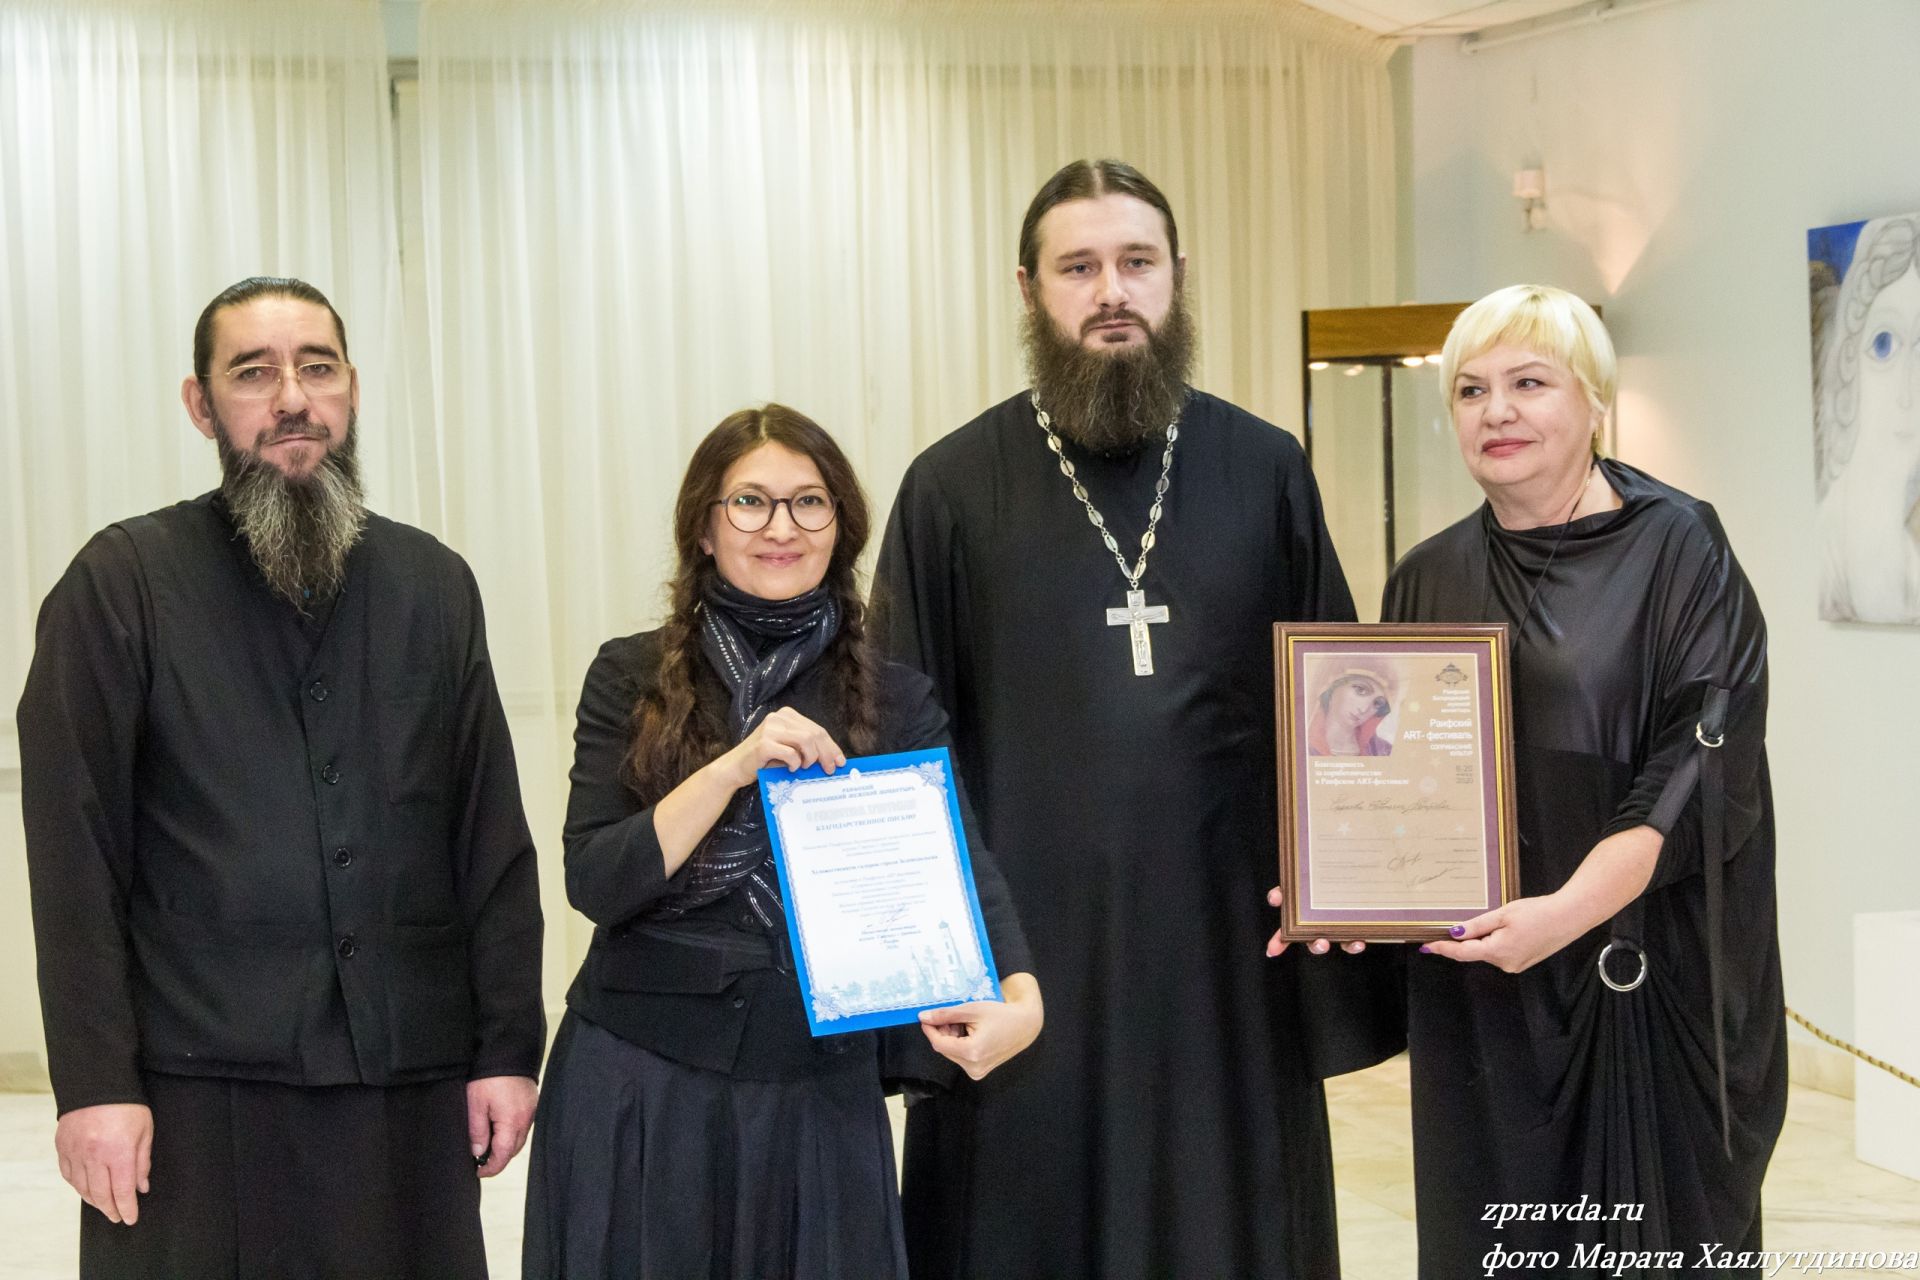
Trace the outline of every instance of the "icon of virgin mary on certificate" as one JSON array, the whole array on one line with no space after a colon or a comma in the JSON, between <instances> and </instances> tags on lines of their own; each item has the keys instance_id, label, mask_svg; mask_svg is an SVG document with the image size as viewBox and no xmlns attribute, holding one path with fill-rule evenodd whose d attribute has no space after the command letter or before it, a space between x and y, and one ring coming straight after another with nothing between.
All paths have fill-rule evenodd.
<instances>
[{"instance_id":1,"label":"icon of virgin mary on certificate","mask_svg":"<svg viewBox=\"0 0 1920 1280\"><path fill-rule=\"evenodd\" d=\"M1503 625L1275 624L1275 639L1283 939L1423 941L1445 937L1450 926L1498 907L1518 895L1507 627Z\"/></svg>"}]
</instances>

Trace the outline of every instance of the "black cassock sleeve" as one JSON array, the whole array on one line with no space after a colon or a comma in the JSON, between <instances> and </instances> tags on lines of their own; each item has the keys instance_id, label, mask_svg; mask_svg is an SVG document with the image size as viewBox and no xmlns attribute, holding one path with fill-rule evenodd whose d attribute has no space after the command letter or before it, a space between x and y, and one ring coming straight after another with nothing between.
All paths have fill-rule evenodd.
<instances>
[{"instance_id":1,"label":"black cassock sleeve","mask_svg":"<svg viewBox=\"0 0 1920 1280\"><path fill-rule=\"evenodd\" d=\"M1653 825L1666 837L1648 889L1656 889L1702 871L1701 808L1697 794L1700 744L1695 734L1708 690L1717 686L1730 692L1722 753L1726 802L1725 858L1742 848L1763 816L1763 756L1767 700L1766 631L1759 605L1710 506L1700 502L1663 550L1663 574L1650 588L1664 586L1657 633L1642 660L1652 665L1650 716L1633 785L1603 834L1610 835L1642 825Z\"/></svg>"},{"instance_id":2,"label":"black cassock sleeve","mask_svg":"<svg viewBox=\"0 0 1920 1280\"><path fill-rule=\"evenodd\" d=\"M1317 483L1299 445L1283 432L1285 445L1280 454L1282 465L1275 484L1281 497L1277 545L1288 550L1289 561L1281 578L1291 589L1290 595L1275 601L1275 620L1291 622L1343 622L1356 620L1357 614L1351 593L1331 540Z\"/></svg>"},{"instance_id":3,"label":"black cassock sleeve","mask_svg":"<svg viewBox=\"0 0 1920 1280\"><path fill-rule=\"evenodd\" d=\"M145 720L148 674L149 607L131 543L121 530L109 528L85 546L41 607L33 659L17 714L22 770L22 795L39 983L51 1079L59 1113L100 1104L146 1102L138 1066L139 1039L133 1004L127 904L133 879L134 767Z\"/></svg>"},{"instance_id":4,"label":"black cassock sleeve","mask_svg":"<svg viewBox=\"0 0 1920 1280\"><path fill-rule=\"evenodd\" d=\"M890 516L875 571L873 635L886 655L926 675L932 682L932 697L938 707L950 710L961 705L959 681L970 631L955 523L946 498L920 464L913 465L903 479Z\"/></svg>"},{"instance_id":5,"label":"black cassock sleeve","mask_svg":"<svg viewBox=\"0 0 1920 1280\"><path fill-rule=\"evenodd\" d=\"M955 523L945 495L918 463L908 469L894 504L875 571L873 634L883 651L930 681L918 709L909 714L904 750L952 745L947 709L959 705L970 625ZM986 847L961 779L956 778L977 887L999 973L1032 972L1032 960L1008 890ZM961 1069L932 1050L919 1026L891 1028L881 1034L881 1069L890 1089L920 1093L932 1088L952 1089L965 1081Z\"/></svg>"},{"instance_id":6,"label":"black cassock sleeve","mask_svg":"<svg viewBox=\"0 0 1920 1280\"><path fill-rule=\"evenodd\" d=\"M909 671L913 686L904 694L907 704L898 708L903 736L899 751L954 747L948 710L958 704L970 630L955 523L943 493L918 466L910 468L895 502L876 569L873 633L881 650ZM964 830L974 859L976 884L999 971L1003 973L1029 971L1032 962L1009 893L978 826L955 760Z\"/></svg>"},{"instance_id":7,"label":"black cassock sleeve","mask_svg":"<svg viewBox=\"0 0 1920 1280\"><path fill-rule=\"evenodd\" d=\"M541 990L543 930L535 847L525 818L512 743L491 665L478 584L462 562L457 587L449 596L448 641L459 656L458 702L455 709L457 786L461 801L452 849L468 937L469 971L476 1001L477 1027L470 1079L504 1075L537 1076L545 1044L543 999Z\"/></svg>"},{"instance_id":8,"label":"black cassock sleeve","mask_svg":"<svg viewBox=\"0 0 1920 1280\"><path fill-rule=\"evenodd\" d=\"M1010 893L986 844L956 767L958 802L981 910L999 976L1033 972L1032 957ZM888 1091L920 1096L934 1089L948 1090L965 1085L967 1077L955 1063L934 1051L918 1024L886 1028L880 1034L880 1073ZM930 682L919 672L905 672L911 679L905 683L897 751L910 751L952 746L947 716L934 699Z\"/></svg>"},{"instance_id":9,"label":"black cassock sleeve","mask_svg":"<svg viewBox=\"0 0 1920 1280\"><path fill-rule=\"evenodd\" d=\"M1001 975L1032 971L1032 957L1008 888L986 844L967 796L966 785L956 772L957 798L978 898L997 970ZM904 752L953 747L946 715L933 698L930 682L920 673L896 667L902 688L895 750Z\"/></svg>"},{"instance_id":10,"label":"black cassock sleeve","mask_svg":"<svg viewBox=\"0 0 1920 1280\"><path fill-rule=\"evenodd\" d=\"M1291 974L1292 981L1278 984L1290 995L1310 1072L1322 1079L1371 1067L1405 1049L1405 948L1377 945L1354 957L1337 950L1318 958L1297 945L1273 965L1276 973ZM1357 618L1350 590L1332 544L1317 483L1301 449L1288 434L1275 484L1279 495L1277 544L1288 551L1288 565L1267 570L1291 591L1274 602L1275 621L1347 622Z\"/></svg>"}]
</instances>

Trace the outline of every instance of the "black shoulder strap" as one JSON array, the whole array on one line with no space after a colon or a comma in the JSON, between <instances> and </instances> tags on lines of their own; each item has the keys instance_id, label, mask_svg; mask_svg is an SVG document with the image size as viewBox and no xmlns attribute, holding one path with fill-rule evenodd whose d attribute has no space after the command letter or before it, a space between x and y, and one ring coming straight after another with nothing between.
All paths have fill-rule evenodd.
<instances>
[{"instance_id":1,"label":"black shoulder strap","mask_svg":"<svg viewBox=\"0 0 1920 1280\"><path fill-rule=\"evenodd\" d=\"M1702 818L1702 870L1705 893L1709 985L1720 1116L1725 1154L1731 1159L1730 1115L1726 1079L1726 1053L1724 1023L1724 933L1725 787L1722 748L1726 726L1729 690L1715 685L1708 689L1696 733L1701 746Z\"/></svg>"},{"instance_id":2,"label":"black shoulder strap","mask_svg":"<svg viewBox=\"0 0 1920 1280\"><path fill-rule=\"evenodd\" d=\"M1702 808L1701 837L1702 874L1706 911L1708 976L1719 1108L1724 1150L1731 1159L1730 1109L1727 1092L1724 1017L1724 862L1726 853L1724 764L1721 756L1731 691L1715 684L1707 688L1695 734L1699 749L1687 754L1667 782L1646 823L1663 831L1671 830L1698 786ZM1642 908L1641 898L1633 900L1614 918L1614 945L1628 944L1623 932L1638 925ZM1642 976L1649 962L1642 956Z\"/></svg>"}]
</instances>

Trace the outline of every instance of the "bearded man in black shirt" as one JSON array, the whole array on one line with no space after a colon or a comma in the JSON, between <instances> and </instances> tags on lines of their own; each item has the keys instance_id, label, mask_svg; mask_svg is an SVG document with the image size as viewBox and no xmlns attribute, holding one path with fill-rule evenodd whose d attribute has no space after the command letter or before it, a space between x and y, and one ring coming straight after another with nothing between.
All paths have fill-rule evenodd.
<instances>
[{"instance_id":1,"label":"bearded man in black shirt","mask_svg":"<svg viewBox=\"0 0 1920 1280\"><path fill-rule=\"evenodd\" d=\"M477 1175L497 1174L520 1148L531 1120L543 1034L537 873L474 580L461 558L427 535L364 510L354 449L359 387L340 318L320 291L296 279L252 278L223 291L200 316L183 401L196 428L217 443L223 479L218 491L107 527L85 546L45 602L18 718L32 903L61 1171L82 1199L81 1275L484 1277Z\"/></svg>"}]
</instances>

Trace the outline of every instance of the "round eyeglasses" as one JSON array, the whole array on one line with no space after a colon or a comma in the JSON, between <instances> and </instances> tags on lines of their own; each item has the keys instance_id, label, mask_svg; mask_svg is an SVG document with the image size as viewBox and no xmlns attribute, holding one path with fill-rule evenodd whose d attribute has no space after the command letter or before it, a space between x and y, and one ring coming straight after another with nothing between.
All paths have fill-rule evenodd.
<instances>
[{"instance_id":1,"label":"round eyeglasses","mask_svg":"<svg viewBox=\"0 0 1920 1280\"><path fill-rule=\"evenodd\" d=\"M245 364L222 371L232 396L245 399L269 399L278 396L288 367L303 392L310 396L331 396L344 393L350 387L352 366L344 360L311 360L292 366L264 363Z\"/></svg>"},{"instance_id":2,"label":"round eyeglasses","mask_svg":"<svg viewBox=\"0 0 1920 1280\"><path fill-rule=\"evenodd\" d=\"M821 532L832 524L836 515L836 505L831 495L822 488L806 488L786 498L774 498L759 488L746 487L735 491L714 504L721 507L729 523L740 532L753 533L761 531L769 525L777 508L785 504L793 524L805 532Z\"/></svg>"}]
</instances>

